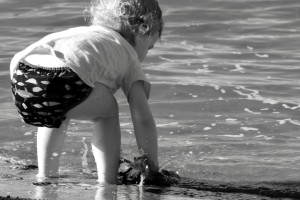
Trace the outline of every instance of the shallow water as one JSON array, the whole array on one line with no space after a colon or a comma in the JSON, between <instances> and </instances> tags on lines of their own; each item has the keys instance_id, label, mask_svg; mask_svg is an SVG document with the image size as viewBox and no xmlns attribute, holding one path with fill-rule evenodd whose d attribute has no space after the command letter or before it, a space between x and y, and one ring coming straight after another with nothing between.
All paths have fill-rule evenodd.
<instances>
[{"instance_id":1,"label":"shallow water","mask_svg":"<svg viewBox=\"0 0 300 200\"><path fill-rule=\"evenodd\" d=\"M209 0L161 0L166 23L162 40L150 53L144 64L145 72L152 83L152 90L150 104L158 126L160 162L162 168L178 171L180 175L199 179L232 182L246 181L259 182L265 181L274 182L300 181L300 137L299 133L300 121L299 43L300 35L300 2L296 0ZM0 156L28 163L35 163L35 129L21 123L11 100L8 63L14 54L48 33L86 24L83 17L83 11L89 1L69 0L60 1L56 0L0 0L0 109ZM92 173L95 168L90 150L90 124L82 121L73 121L69 129L61 170L63 174L68 174L73 180L82 172ZM122 149L123 156L131 158L137 154L130 117L126 100L121 92L116 94L119 101L123 142ZM167 199L182 198L183 191L176 193L175 189L172 197L156 194L162 199ZM242 197L231 195L230 199L239 199ZM129 193L130 189L126 188L124 193Z\"/></svg>"}]
</instances>

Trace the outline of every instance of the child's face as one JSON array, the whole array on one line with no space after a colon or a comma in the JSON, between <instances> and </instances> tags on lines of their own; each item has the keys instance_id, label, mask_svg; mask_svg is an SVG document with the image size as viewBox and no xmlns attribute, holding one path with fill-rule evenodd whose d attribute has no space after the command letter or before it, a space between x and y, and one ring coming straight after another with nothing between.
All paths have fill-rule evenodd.
<instances>
[{"instance_id":1,"label":"child's face","mask_svg":"<svg viewBox=\"0 0 300 200\"><path fill-rule=\"evenodd\" d=\"M148 50L152 49L154 46L159 37L159 33L158 32L150 36L146 35L147 36L139 34L136 38L136 44L134 48L138 55L139 60L142 62L146 56L148 52Z\"/></svg>"}]
</instances>

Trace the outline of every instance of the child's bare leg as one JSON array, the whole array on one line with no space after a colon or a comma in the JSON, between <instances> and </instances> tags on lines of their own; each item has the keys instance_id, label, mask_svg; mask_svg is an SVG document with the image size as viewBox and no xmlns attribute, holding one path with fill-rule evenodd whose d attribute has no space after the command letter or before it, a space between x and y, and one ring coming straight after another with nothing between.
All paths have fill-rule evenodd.
<instances>
[{"instance_id":1,"label":"child's bare leg","mask_svg":"<svg viewBox=\"0 0 300 200\"><path fill-rule=\"evenodd\" d=\"M119 165L120 149L120 134L119 115L118 104L115 98L108 88L104 85L96 82L95 87L89 97L83 102L70 111L67 115L69 119L89 120L94 122L94 129L92 139L92 146L93 152L97 166L98 174L98 181L102 183L108 183L112 184L117 182L117 173Z\"/></svg>"},{"instance_id":2,"label":"child's bare leg","mask_svg":"<svg viewBox=\"0 0 300 200\"><path fill-rule=\"evenodd\" d=\"M98 182L102 183L117 184L117 179L120 157L120 131L119 120L118 116L113 118L100 118L94 121L94 130L92 138L92 145L93 153L97 165L98 177Z\"/></svg>"},{"instance_id":3,"label":"child's bare leg","mask_svg":"<svg viewBox=\"0 0 300 200\"><path fill-rule=\"evenodd\" d=\"M38 169L39 171L37 175L38 178L55 177L59 176L58 175L59 160L60 158L66 135L66 131L68 124L69 120L65 120L61 126L60 128L56 128L38 127L37 136L37 147L38 165Z\"/></svg>"}]
</instances>

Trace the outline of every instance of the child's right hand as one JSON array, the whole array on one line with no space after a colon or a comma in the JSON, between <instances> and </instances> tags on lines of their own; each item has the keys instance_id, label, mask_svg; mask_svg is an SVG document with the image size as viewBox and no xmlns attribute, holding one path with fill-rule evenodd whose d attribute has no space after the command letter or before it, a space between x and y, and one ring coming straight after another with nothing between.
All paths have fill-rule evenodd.
<instances>
[{"instance_id":1,"label":"child's right hand","mask_svg":"<svg viewBox=\"0 0 300 200\"><path fill-rule=\"evenodd\" d=\"M142 155L143 160L143 164L145 168L143 169L145 169L145 173L158 172L159 170L158 164L156 164L153 162L154 161L150 159L148 155L147 157L147 154L143 154L145 155Z\"/></svg>"},{"instance_id":2,"label":"child's right hand","mask_svg":"<svg viewBox=\"0 0 300 200\"><path fill-rule=\"evenodd\" d=\"M152 184L157 182L161 182L161 180L160 179L164 178L160 175L162 175L159 171L159 167L156 165L154 163L146 154L143 155L139 158L142 159L141 165L142 163L142 169L140 185L143 185L144 183L148 184Z\"/></svg>"},{"instance_id":3,"label":"child's right hand","mask_svg":"<svg viewBox=\"0 0 300 200\"><path fill-rule=\"evenodd\" d=\"M177 185L179 182L180 178L178 174L174 172L165 170L157 171L151 171L148 166L146 166L145 171L145 172L141 174L141 178L140 185L146 184L149 185L169 186L173 185Z\"/></svg>"}]
</instances>

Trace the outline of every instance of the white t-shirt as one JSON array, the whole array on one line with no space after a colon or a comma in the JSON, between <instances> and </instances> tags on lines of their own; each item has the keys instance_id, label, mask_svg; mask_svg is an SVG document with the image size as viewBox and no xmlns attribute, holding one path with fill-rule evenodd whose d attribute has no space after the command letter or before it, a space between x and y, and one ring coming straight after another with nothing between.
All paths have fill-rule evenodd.
<instances>
[{"instance_id":1,"label":"white t-shirt","mask_svg":"<svg viewBox=\"0 0 300 200\"><path fill-rule=\"evenodd\" d=\"M147 97L149 96L151 86L144 74L141 68L141 64L135 51L129 43L118 33L110 29L99 26L86 26L69 29L68 30L51 34L43 38L37 42L31 45L24 50L16 54L12 60L10 67L11 77L16 69L20 60L25 58L30 55L35 54L39 54L52 55L65 62L67 66L74 70L83 81L89 86L94 87L97 82L105 85L114 93L121 87L127 97L133 83L140 80L144 82L144 87Z\"/></svg>"}]
</instances>

